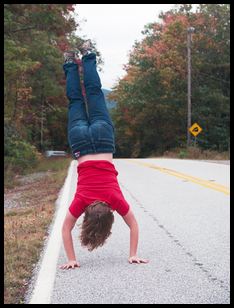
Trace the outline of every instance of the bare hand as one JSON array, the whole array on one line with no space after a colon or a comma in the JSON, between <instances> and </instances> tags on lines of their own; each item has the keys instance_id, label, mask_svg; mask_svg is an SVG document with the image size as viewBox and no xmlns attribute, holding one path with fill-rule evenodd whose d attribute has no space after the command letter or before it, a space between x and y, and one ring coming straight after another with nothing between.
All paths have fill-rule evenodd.
<instances>
[{"instance_id":1,"label":"bare hand","mask_svg":"<svg viewBox=\"0 0 234 308\"><path fill-rule=\"evenodd\" d=\"M80 266L79 262L78 262L74 260L75 261L69 261L66 263L60 266L59 267L59 268L65 270L63 269L67 269L72 268L73 269L77 267L81 267Z\"/></svg>"},{"instance_id":2,"label":"bare hand","mask_svg":"<svg viewBox=\"0 0 234 308\"><path fill-rule=\"evenodd\" d=\"M150 260L140 258L136 256L131 256L133 257L129 257L128 260L128 261L130 264L135 263L139 264L142 263L148 263L149 261Z\"/></svg>"}]
</instances>

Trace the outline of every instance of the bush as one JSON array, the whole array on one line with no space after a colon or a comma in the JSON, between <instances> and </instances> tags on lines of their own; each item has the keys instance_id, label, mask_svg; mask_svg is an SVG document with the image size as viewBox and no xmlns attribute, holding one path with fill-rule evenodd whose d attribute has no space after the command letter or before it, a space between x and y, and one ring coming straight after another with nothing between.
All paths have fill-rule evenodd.
<instances>
[{"instance_id":1,"label":"bush","mask_svg":"<svg viewBox=\"0 0 234 308\"><path fill-rule=\"evenodd\" d=\"M11 167L17 171L21 173L25 170L31 169L32 168L37 164L39 157L38 153L35 147L31 145L25 141L21 140L15 140L11 142L10 149L7 156L4 157L4 166L7 168Z\"/></svg>"},{"instance_id":2,"label":"bush","mask_svg":"<svg viewBox=\"0 0 234 308\"><path fill-rule=\"evenodd\" d=\"M178 153L178 157L181 159L183 159L187 157L188 155L188 154L187 150L182 150Z\"/></svg>"},{"instance_id":3,"label":"bush","mask_svg":"<svg viewBox=\"0 0 234 308\"><path fill-rule=\"evenodd\" d=\"M5 124L4 131L5 135L4 142L4 167L6 172L12 169L16 172L21 173L34 167L37 163L39 158L39 154L35 146L31 145L26 141L21 138L19 134L14 127Z\"/></svg>"}]
</instances>

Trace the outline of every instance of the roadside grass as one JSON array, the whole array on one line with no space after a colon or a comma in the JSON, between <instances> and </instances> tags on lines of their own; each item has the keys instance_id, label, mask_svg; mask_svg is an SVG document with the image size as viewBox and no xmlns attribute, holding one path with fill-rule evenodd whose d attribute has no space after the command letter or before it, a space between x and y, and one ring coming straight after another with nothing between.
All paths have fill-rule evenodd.
<instances>
[{"instance_id":1,"label":"roadside grass","mask_svg":"<svg viewBox=\"0 0 234 308\"><path fill-rule=\"evenodd\" d=\"M43 172L57 171L62 169L67 166L67 161L71 159L67 157L57 157L49 158L41 157L35 167L26 169L22 172L20 174L11 166L6 166L4 169L4 188L7 189L13 188L20 184L18 180L20 176L34 173Z\"/></svg>"},{"instance_id":2,"label":"roadside grass","mask_svg":"<svg viewBox=\"0 0 234 308\"><path fill-rule=\"evenodd\" d=\"M169 151L164 152L162 156L160 157L170 158L189 159L212 160L229 160L230 158L230 154L228 151L224 152L220 152L212 150L203 150L198 147L192 146L191 146L187 148L176 148ZM151 157L153 156L152 154Z\"/></svg>"},{"instance_id":3,"label":"roadside grass","mask_svg":"<svg viewBox=\"0 0 234 308\"><path fill-rule=\"evenodd\" d=\"M55 209L55 203L66 176L71 159L67 158L57 158L55 159L43 159L33 171L34 172L48 171L45 176L31 183L24 185L23 194L20 201L23 206L12 209L7 209L4 214L4 304L24 304L24 297L28 287L34 266L38 261L44 242L48 235L48 229L54 215Z\"/></svg>"},{"instance_id":4,"label":"roadside grass","mask_svg":"<svg viewBox=\"0 0 234 308\"><path fill-rule=\"evenodd\" d=\"M37 166L35 167L34 172L51 171L57 171L62 169L65 167L67 167L67 161L71 161L71 159L67 157L53 157L49 158L41 158Z\"/></svg>"}]
</instances>

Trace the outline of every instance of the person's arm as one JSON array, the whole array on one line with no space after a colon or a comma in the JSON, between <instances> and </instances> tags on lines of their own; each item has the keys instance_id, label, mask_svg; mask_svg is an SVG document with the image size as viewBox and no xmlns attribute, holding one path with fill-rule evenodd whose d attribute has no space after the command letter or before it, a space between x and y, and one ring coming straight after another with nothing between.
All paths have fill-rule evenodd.
<instances>
[{"instance_id":1,"label":"person's arm","mask_svg":"<svg viewBox=\"0 0 234 308\"><path fill-rule=\"evenodd\" d=\"M77 220L70 212L68 209L68 211L64 221L62 229L62 234L63 242L66 253L68 260L68 262L60 266L61 269L67 269L71 268L80 267L80 265L76 260L76 258L74 250L72 236L71 232Z\"/></svg>"},{"instance_id":2,"label":"person's arm","mask_svg":"<svg viewBox=\"0 0 234 308\"><path fill-rule=\"evenodd\" d=\"M129 263L148 263L149 261L145 259L139 258L137 255L138 240L139 236L139 231L138 224L134 215L131 209L129 209L128 213L124 216L123 217L124 220L127 225L129 226L130 230L130 250L129 257L128 259Z\"/></svg>"}]
</instances>

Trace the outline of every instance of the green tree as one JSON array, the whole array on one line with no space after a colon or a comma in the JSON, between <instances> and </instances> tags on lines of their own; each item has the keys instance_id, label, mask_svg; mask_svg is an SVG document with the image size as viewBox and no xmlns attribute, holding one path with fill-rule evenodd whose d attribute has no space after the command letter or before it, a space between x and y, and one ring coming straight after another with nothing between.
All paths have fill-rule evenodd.
<instances>
[{"instance_id":1,"label":"green tree","mask_svg":"<svg viewBox=\"0 0 234 308\"><path fill-rule=\"evenodd\" d=\"M5 131L11 131L18 135L18 139L27 144L36 146L37 150L43 151L48 148L61 148L68 151L67 136L67 100L65 92L65 79L62 66L63 62L63 52L68 49L73 48L80 44L84 40L75 34L75 30L79 26L75 20L74 11L74 4L4 4L4 121ZM101 54L97 51L99 64L102 63ZM5 146L11 148L9 141ZM8 155L13 151L9 151L4 155ZM22 151L24 147L19 147Z\"/></svg>"}]
</instances>

